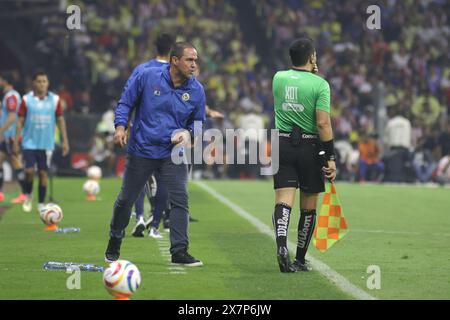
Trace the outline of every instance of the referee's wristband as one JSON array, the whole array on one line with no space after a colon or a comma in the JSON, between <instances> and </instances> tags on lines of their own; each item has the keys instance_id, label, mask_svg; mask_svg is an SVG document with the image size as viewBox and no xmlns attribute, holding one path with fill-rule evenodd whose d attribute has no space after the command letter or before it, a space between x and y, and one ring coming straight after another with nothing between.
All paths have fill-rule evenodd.
<instances>
[{"instance_id":1,"label":"referee's wristband","mask_svg":"<svg viewBox=\"0 0 450 320\"><path fill-rule=\"evenodd\" d=\"M323 150L325 151L325 156L328 161L335 161L336 159L334 151L334 141L333 139L322 143Z\"/></svg>"}]
</instances>

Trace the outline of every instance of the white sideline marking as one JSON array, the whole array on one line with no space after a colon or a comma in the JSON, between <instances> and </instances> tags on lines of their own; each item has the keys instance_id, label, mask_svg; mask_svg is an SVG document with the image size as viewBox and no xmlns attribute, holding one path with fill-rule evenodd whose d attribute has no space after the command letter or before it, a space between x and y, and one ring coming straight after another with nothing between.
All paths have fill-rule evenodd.
<instances>
[{"instance_id":1,"label":"white sideline marking","mask_svg":"<svg viewBox=\"0 0 450 320\"><path fill-rule=\"evenodd\" d=\"M172 275L177 275L186 274L186 269L182 266L175 266L171 265L170 243L170 242L163 234L163 238L159 239L157 239L157 245L159 249L160 253L160 254L164 260L168 262L168 266L167 267L169 272L168 273Z\"/></svg>"},{"instance_id":2,"label":"white sideline marking","mask_svg":"<svg viewBox=\"0 0 450 320\"><path fill-rule=\"evenodd\" d=\"M184 270L184 267L180 265L173 265L169 266L169 269Z\"/></svg>"},{"instance_id":3,"label":"white sideline marking","mask_svg":"<svg viewBox=\"0 0 450 320\"><path fill-rule=\"evenodd\" d=\"M170 274L186 274L186 272L184 271L171 271Z\"/></svg>"},{"instance_id":4,"label":"white sideline marking","mask_svg":"<svg viewBox=\"0 0 450 320\"><path fill-rule=\"evenodd\" d=\"M377 300L377 299L353 284L343 276L318 259L308 254L307 257L314 269L316 270L324 276L344 292L359 300ZM195 184L200 187L218 200L223 204L227 206L240 216L248 221L262 233L267 235L274 239L275 237L273 230L265 224L248 212L225 197L204 183L199 181L194 181ZM296 244L288 240L288 245L291 249L296 247Z\"/></svg>"}]
</instances>

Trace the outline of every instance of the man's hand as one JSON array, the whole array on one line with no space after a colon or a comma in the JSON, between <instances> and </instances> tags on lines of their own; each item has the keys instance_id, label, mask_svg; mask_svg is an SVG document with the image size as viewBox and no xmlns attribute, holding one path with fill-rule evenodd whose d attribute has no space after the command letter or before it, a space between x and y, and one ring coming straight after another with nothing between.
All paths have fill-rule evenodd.
<instances>
[{"instance_id":1,"label":"man's hand","mask_svg":"<svg viewBox=\"0 0 450 320\"><path fill-rule=\"evenodd\" d=\"M336 176L336 165L335 161L328 161L328 166L326 167L322 167L322 171L325 173L325 177L331 181L329 182L333 182Z\"/></svg>"},{"instance_id":2,"label":"man's hand","mask_svg":"<svg viewBox=\"0 0 450 320\"><path fill-rule=\"evenodd\" d=\"M70 150L69 144L68 141L63 141L62 148L62 154L64 157L68 155Z\"/></svg>"},{"instance_id":3,"label":"man's hand","mask_svg":"<svg viewBox=\"0 0 450 320\"><path fill-rule=\"evenodd\" d=\"M191 136L189 131L187 130L180 130L173 134L171 140L172 144L179 145L189 145L191 141Z\"/></svg>"},{"instance_id":4,"label":"man's hand","mask_svg":"<svg viewBox=\"0 0 450 320\"><path fill-rule=\"evenodd\" d=\"M121 146L119 147L123 147L126 145L127 141L127 134L124 126L117 126L115 131L114 138L114 142L115 144Z\"/></svg>"},{"instance_id":5,"label":"man's hand","mask_svg":"<svg viewBox=\"0 0 450 320\"><path fill-rule=\"evenodd\" d=\"M212 118L221 119L225 118L224 117L224 115L220 112L216 110L213 109L209 109L209 112L207 112L207 115Z\"/></svg>"}]
</instances>

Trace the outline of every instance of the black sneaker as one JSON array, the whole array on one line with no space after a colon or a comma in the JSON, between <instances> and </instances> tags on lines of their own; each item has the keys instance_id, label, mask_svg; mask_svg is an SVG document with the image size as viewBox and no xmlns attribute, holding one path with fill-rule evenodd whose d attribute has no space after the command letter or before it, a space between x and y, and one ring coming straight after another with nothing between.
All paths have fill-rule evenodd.
<instances>
[{"instance_id":1,"label":"black sneaker","mask_svg":"<svg viewBox=\"0 0 450 320\"><path fill-rule=\"evenodd\" d=\"M171 261L173 265L182 265L192 267L203 266L203 264L200 260L196 259L190 255L187 251L184 251L173 254L171 258Z\"/></svg>"},{"instance_id":2,"label":"black sneaker","mask_svg":"<svg viewBox=\"0 0 450 320\"><path fill-rule=\"evenodd\" d=\"M141 217L137 223L133 230L132 231L132 236L135 237L144 237L144 231L146 228L146 226L144 221Z\"/></svg>"},{"instance_id":3,"label":"black sneaker","mask_svg":"<svg viewBox=\"0 0 450 320\"><path fill-rule=\"evenodd\" d=\"M312 268L308 262L308 260L304 260L306 261L303 263L301 261L297 260L295 260L292 265L293 269L295 269L295 272L307 272L312 271Z\"/></svg>"},{"instance_id":4,"label":"black sneaker","mask_svg":"<svg viewBox=\"0 0 450 320\"><path fill-rule=\"evenodd\" d=\"M120 248L122 240L123 239L114 238L110 238L109 240L107 249L105 253L105 262L110 263L114 262L118 260L119 260L120 254Z\"/></svg>"},{"instance_id":5,"label":"black sneaker","mask_svg":"<svg viewBox=\"0 0 450 320\"><path fill-rule=\"evenodd\" d=\"M295 271L290 261L289 252L287 248L285 247L280 247L278 250L277 258L280 270L280 272L284 273L288 273L295 272Z\"/></svg>"}]
</instances>

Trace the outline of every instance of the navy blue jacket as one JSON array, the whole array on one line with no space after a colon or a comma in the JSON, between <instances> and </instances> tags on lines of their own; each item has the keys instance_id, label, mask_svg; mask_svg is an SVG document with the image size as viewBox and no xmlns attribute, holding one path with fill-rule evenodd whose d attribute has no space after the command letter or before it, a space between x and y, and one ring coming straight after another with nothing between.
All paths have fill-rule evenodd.
<instances>
[{"instance_id":1,"label":"navy blue jacket","mask_svg":"<svg viewBox=\"0 0 450 320\"><path fill-rule=\"evenodd\" d=\"M153 159L161 159L170 157L172 148L171 137L175 130L182 129L194 130L194 121L205 122L205 95L203 87L195 77L191 77L181 86L174 88L169 72L169 65L158 68L145 68L135 77L129 79L116 109L115 116L115 126L122 126L127 127L131 111L136 108L135 117L128 146L128 153L136 156Z\"/></svg>"}]
</instances>

